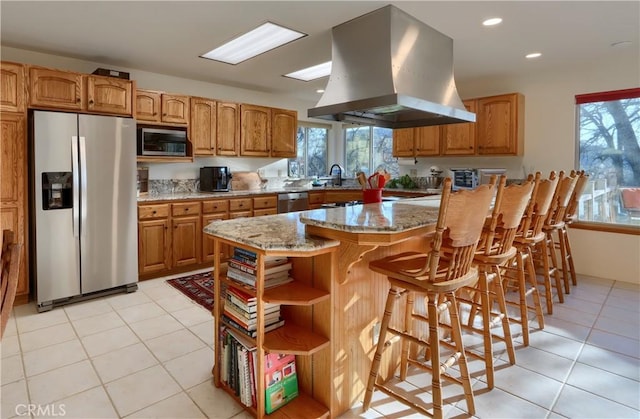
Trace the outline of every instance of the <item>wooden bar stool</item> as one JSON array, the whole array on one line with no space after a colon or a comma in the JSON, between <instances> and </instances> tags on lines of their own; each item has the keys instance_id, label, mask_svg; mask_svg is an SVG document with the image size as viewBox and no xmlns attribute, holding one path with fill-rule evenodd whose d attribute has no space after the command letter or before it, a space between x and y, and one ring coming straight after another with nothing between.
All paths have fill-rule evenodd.
<instances>
[{"instance_id":1,"label":"wooden bar stool","mask_svg":"<svg viewBox=\"0 0 640 419\"><path fill-rule=\"evenodd\" d=\"M583 170L576 173L578 177L564 217L564 223L558 233L558 243L561 256L563 275L565 286L565 293L570 294L569 276L573 285L577 285L577 280L575 268L572 256L571 248L568 231L568 227L577 220L580 198L585 190L589 180L589 176Z\"/></svg>"},{"instance_id":2,"label":"wooden bar stool","mask_svg":"<svg viewBox=\"0 0 640 419\"><path fill-rule=\"evenodd\" d=\"M505 269L505 275L510 279L504 283L507 290L516 290L519 297L518 301L507 300L507 304L518 307L520 314L519 318L513 316L509 317L510 321L521 325L524 346L529 346L529 311L535 311L539 330L544 328L544 319L541 301L538 289L536 276L532 253L532 249L538 241L544 241L542 229L557 183L557 178L553 171L549 180L541 180L539 171L535 176L530 175L527 180L535 182L531 199L519 226L513 243L516 248L516 255L507 265ZM532 304L529 303L529 296L532 296Z\"/></svg>"},{"instance_id":3,"label":"wooden bar stool","mask_svg":"<svg viewBox=\"0 0 640 419\"><path fill-rule=\"evenodd\" d=\"M390 286L381 323L380 335L370 372L363 405L365 411L369 408L374 388L379 389L399 401L429 416L441 418L443 414L442 378L462 385L469 415L476 413L462 337L455 293L460 287L473 285L478 279L478 271L472 264L483 225L489 211L490 202L495 189L494 185L483 185L472 191L451 192L451 178L446 178L443 184L443 191L435 233L431 237L429 253L407 252L370 262L369 269L387 276ZM424 405L410 401L407 397L377 381L382 354L385 348L391 345L393 340L387 341L387 332L399 337L402 342L400 366L400 380L406 380L408 363L430 372L432 377L433 414ZM439 320L440 316L449 312L451 337L455 346L455 352L442 363L440 359L440 328L444 326ZM404 323L401 329L389 326L397 298L406 296ZM430 365L410 356L410 343L426 347ZM428 341L413 335L413 319L428 323L429 334ZM415 292L425 297L427 315L414 311ZM460 377L454 377L446 371L457 362L460 367Z\"/></svg>"},{"instance_id":4,"label":"wooden bar stool","mask_svg":"<svg viewBox=\"0 0 640 419\"><path fill-rule=\"evenodd\" d=\"M501 176L491 218L485 225L480 241L480 245L474 259L479 271L479 280L475 287L464 287L457 295L458 301L470 304L468 323L461 325L463 329L482 334L483 338L484 349L482 355L467 348L468 355L484 360L486 371L488 388L492 389L494 385L493 338L505 342L510 364L516 364L515 353L510 328L503 285L501 272L504 266L515 257L517 251L513 244L517 230L527 207L530 201L535 183L533 179L519 185L515 184L505 187L506 177ZM474 326L475 316L479 310L482 317L482 328ZM503 336L492 333L491 329L499 324L502 324ZM473 299L464 298L464 295L472 295ZM493 309L497 302L497 312Z\"/></svg>"},{"instance_id":5,"label":"wooden bar stool","mask_svg":"<svg viewBox=\"0 0 640 419\"><path fill-rule=\"evenodd\" d=\"M548 314L553 314L553 289L555 288L559 303L564 303L564 297L561 274L561 269L557 259L555 248L556 248L553 237L553 233L561 228L564 223L564 215L572 193L575 187L577 176L572 177L566 176L562 170L558 175L558 180L548 213L543 226L544 240L536 243L533 254L535 263L538 268L538 273L542 275L542 280L538 283L543 286L545 291L545 296ZM550 281L553 276L554 282Z\"/></svg>"}]
</instances>

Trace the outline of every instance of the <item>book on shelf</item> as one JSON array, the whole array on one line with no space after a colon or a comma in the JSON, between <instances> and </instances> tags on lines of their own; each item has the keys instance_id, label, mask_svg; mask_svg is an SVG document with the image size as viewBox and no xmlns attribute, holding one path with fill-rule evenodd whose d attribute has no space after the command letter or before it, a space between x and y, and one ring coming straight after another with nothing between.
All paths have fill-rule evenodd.
<instances>
[{"instance_id":1,"label":"book on shelf","mask_svg":"<svg viewBox=\"0 0 640 419\"><path fill-rule=\"evenodd\" d=\"M253 252L239 247L234 247L234 253L232 259L242 262L254 268L256 267L257 263L257 254ZM266 256L263 258L265 267L266 268L282 264L287 262L288 258L284 256Z\"/></svg>"},{"instance_id":2,"label":"book on shelf","mask_svg":"<svg viewBox=\"0 0 640 419\"><path fill-rule=\"evenodd\" d=\"M248 304L243 300L234 295L232 292L228 292L224 298L225 303L229 302L234 305L245 311L250 315L255 315L257 311L257 302L253 302ZM264 303L264 312L269 313L278 309L280 305L275 303Z\"/></svg>"},{"instance_id":3,"label":"book on shelf","mask_svg":"<svg viewBox=\"0 0 640 419\"><path fill-rule=\"evenodd\" d=\"M298 396L298 385L295 361L295 356L291 354L285 354L269 353L265 355L265 413L269 414L288 403Z\"/></svg>"},{"instance_id":4,"label":"book on shelf","mask_svg":"<svg viewBox=\"0 0 640 419\"><path fill-rule=\"evenodd\" d=\"M237 331L241 332L252 338L257 338L257 330L248 330L235 321L227 315L223 313L222 318L223 322L231 326ZM264 332L266 333L272 331L280 327L284 326L285 322L284 318L278 321L264 326Z\"/></svg>"},{"instance_id":5,"label":"book on shelf","mask_svg":"<svg viewBox=\"0 0 640 419\"><path fill-rule=\"evenodd\" d=\"M256 282L256 277L230 267L227 272L227 277L243 284L245 284L255 288ZM283 272L284 276L277 272L277 277L265 278L264 288L270 288L287 283L292 282L293 278L289 277L287 272Z\"/></svg>"},{"instance_id":6,"label":"book on shelf","mask_svg":"<svg viewBox=\"0 0 640 419\"><path fill-rule=\"evenodd\" d=\"M283 258L281 263L265 266L264 272L265 276L268 276L280 272L287 271L292 268L292 263L287 260L289 259ZM257 267L251 265L239 260L233 258L228 261L228 266L254 276L257 274Z\"/></svg>"},{"instance_id":7,"label":"book on shelf","mask_svg":"<svg viewBox=\"0 0 640 419\"><path fill-rule=\"evenodd\" d=\"M248 320L255 320L257 317L257 311L256 306L253 306L254 310L251 311L247 310L251 307L242 304L238 304L238 302L233 300L233 297L229 297L224 300L225 307L229 307L233 311L237 311L239 315ZM279 312L280 308L280 304L270 304L269 306L264 308L264 316L271 315L276 312Z\"/></svg>"},{"instance_id":8,"label":"book on shelf","mask_svg":"<svg viewBox=\"0 0 640 419\"><path fill-rule=\"evenodd\" d=\"M248 330L257 330L257 318L246 318L241 311L237 309L230 305L225 304L224 310L224 314L231 318L244 327ZM265 314L264 319L265 325L272 323L280 319L280 310Z\"/></svg>"},{"instance_id":9,"label":"book on shelf","mask_svg":"<svg viewBox=\"0 0 640 419\"><path fill-rule=\"evenodd\" d=\"M256 394L255 365L257 349L254 343L227 327L221 328L221 338L223 355L221 369L221 379L229 387L245 406L257 406L255 394Z\"/></svg>"}]
</instances>

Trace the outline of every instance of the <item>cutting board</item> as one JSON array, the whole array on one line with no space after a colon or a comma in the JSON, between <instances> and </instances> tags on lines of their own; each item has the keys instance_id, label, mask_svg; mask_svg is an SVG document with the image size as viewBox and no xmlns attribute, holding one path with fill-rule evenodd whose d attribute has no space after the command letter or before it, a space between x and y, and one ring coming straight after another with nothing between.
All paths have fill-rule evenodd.
<instances>
[{"instance_id":1,"label":"cutting board","mask_svg":"<svg viewBox=\"0 0 640 419\"><path fill-rule=\"evenodd\" d=\"M262 182L263 182L257 172L233 172L232 175L231 185L231 189L236 191L241 190L257 190L261 189Z\"/></svg>"}]
</instances>

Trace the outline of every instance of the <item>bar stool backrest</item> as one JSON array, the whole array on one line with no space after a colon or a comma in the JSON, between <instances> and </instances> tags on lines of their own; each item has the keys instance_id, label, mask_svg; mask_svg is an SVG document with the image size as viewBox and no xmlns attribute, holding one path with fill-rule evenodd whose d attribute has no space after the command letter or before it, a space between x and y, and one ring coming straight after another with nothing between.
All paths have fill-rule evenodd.
<instances>
[{"instance_id":1,"label":"bar stool backrest","mask_svg":"<svg viewBox=\"0 0 640 419\"><path fill-rule=\"evenodd\" d=\"M577 213L580 198L585 190L589 180L589 175L583 170L578 172L577 171L578 178L574 189L571 195L570 201L565 214L565 222L568 223L574 222L577 217Z\"/></svg>"},{"instance_id":2,"label":"bar stool backrest","mask_svg":"<svg viewBox=\"0 0 640 419\"><path fill-rule=\"evenodd\" d=\"M449 280L463 276L469 272L480 237L484 223L487 217L495 188L495 176L489 184L481 185L473 190L461 190L454 193L450 191L451 180L447 177L443 186L443 194L430 260L431 278L435 278L439 260L441 248L448 262L446 275L438 280Z\"/></svg>"},{"instance_id":3,"label":"bar stool backrest","mask_svg":"<svg viewBox=\"0 0 640 419\"><path fill-rule=\"evenodd\" d=\"M530 179L521 184L513 184L505 187L507 177L501 176L495 202L492 216L490 224L486 230L486 240L484 244L483 253L486 255L493 255L502 254L508 251L512 247L518 228L522 221L525 212L531 200L532 193L540 178Z\"/></svg>"},{"instance_id":4,"label":"bar stool backrest","mask_svg":"<svg viewBox=\"0 0 640 419\"><path fill-rule=\"evenodd\" d=\"M523 223L519 229L519 234L526 238L532 238L538 236L542 231L558 182L558 178L553 170L550 174L549 179L545 179L539 180L526 214L523 219ZM534 179L532 175L529 175L528 180ZM540 173L536 173L536 177L540 178Z\"/></svg>"},{"instance_id":5,"label":"bar stool backrest","mask_svg":"<svg viewBox=\"0 0 640 419\"><path fill-rule=\"evenodd\" d=\"M563 222L565 217L566 211L569 204L578 179L578 175L572 171L571 176L564 176L564 172L561 171L550 209L547 216L546 225L550 226L559 224Z\"/></svg>"}]
</instances>

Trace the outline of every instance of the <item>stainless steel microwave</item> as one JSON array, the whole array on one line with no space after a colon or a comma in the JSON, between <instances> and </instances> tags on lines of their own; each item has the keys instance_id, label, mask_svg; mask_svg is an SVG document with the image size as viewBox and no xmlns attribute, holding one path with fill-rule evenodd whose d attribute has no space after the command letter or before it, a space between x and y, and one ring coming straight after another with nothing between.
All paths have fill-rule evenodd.
<instances>
[{"instance_id":1,"label":"stainless steel microwave","mask_svg":"<svg viewBox=\"0 0 640 419\"><path fill-rule=\"evenodd\" d=\"M137 154L140 156L162 156L183 157L187 156L187 137L185 129L175 128L169 128L165 129L144 127L138 127L137 138Z\"/></svg>"}]
</instances>

